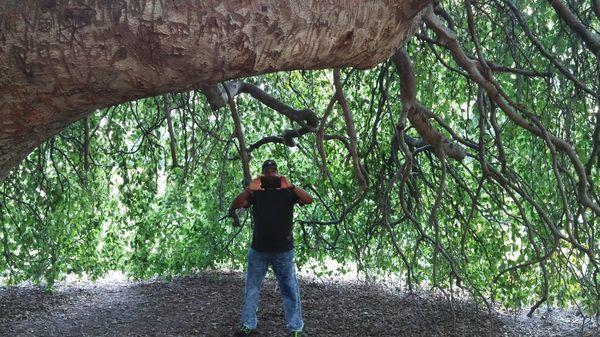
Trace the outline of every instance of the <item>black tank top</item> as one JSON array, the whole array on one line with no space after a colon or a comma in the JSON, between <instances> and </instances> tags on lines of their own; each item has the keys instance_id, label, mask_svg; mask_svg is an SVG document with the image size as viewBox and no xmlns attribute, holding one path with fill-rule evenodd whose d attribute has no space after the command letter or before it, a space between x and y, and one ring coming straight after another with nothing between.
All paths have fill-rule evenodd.
<instances>
[{"instance_id":1,"label":"black tank top","mask_svg":"<svg viewBox=\"0 0 600 337\"><path fill-rule=\"evenodd\" d=\"M288 189L270 189L268 190L261 190L251 193L248 200L252 207L252 212L254 220L253 238L251 247L255 250L263 252L284 252L293 249L293 205L298 202L298 198L295 193Z\"/></svg>"}]
</instances>

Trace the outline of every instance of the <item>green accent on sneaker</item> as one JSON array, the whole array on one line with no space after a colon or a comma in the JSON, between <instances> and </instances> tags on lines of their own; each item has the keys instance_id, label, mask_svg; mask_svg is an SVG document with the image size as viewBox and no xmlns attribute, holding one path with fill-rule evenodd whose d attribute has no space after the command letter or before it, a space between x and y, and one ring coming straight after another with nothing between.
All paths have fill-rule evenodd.
<instances>
[{"instance_id":1,"label":"green accent on sneaker","mask_svg":"<svg viewBox=\"0 0 600 337\"><path fill-rule=\"evenodd\" d=\"M254 331L255 330L243 325L242 324L235 334L235 337L247 337L251 335Z\"/></svg>"},{"instance_id":2,"label":"green accent on sneaker","mask_svg":"<svg viewBox=\"0 0 600 337\"><path fill-rule=\"evenodd\" d=\"M302 333L301 331L293 331L292 333L291 331L290 337L301 337Z\"/></svg>"}]
</instances>

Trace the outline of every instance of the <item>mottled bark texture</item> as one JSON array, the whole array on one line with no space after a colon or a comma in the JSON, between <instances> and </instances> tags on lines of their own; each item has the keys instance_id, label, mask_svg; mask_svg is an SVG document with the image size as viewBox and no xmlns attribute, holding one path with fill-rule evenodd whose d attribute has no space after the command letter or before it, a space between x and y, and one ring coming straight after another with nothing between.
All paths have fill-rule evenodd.
<instances>
[{"instance_id":1,"label":"mottled bark texture","mask_svg":"<svg viewBox=\"0 0 600 337\"><path fill-rule=\"evenodd\" d=\"M431 1L407 0L349 0L345 1L289 0L204 0L104 0L34 0L23 1L7 0L0 2L0 181L21 160L42 142L94 110L126 101L163 93L183 91L230 79L282 70L346 67L369 68L390 57L416 29L420 20L420 13Z\"/></svg>"}]
</instances>

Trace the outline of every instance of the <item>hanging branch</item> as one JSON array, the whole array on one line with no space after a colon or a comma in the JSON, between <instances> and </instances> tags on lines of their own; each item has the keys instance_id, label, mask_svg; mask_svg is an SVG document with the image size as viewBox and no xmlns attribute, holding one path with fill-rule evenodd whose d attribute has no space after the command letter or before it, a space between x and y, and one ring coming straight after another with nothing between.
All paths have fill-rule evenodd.
<instances>
[{"instance_id":1,"label":"hanging branch","mask_svg":"<svg viewBox=\"0 0 600 337\"><path fill-rule=\"evenodd\" d=\"M234 132L236 137L238 141L239 147L238 151L241 158L244 177L243 185L244 187L248 185L252 179L251 176L249 165L250 158L246 148L242 127L237 108L235 97L231 96L227 90L225 89L228 95L228 99L231 115L234 122L235 131Z\"/></svg>"},{"instance_id":2,"label":"hanging branch","mask_svg":"<svg viewBox=\"0 0 600 337\"><path fill-rule=\"evenodd\" d=\"M167 95L163 95L163 110L165 117L167 121L168 130L170 138L170 148L172 160L172 168L179 167L177 157L177 151L176 138L173 126L172 118L171 113L171 108L170 108Z\"/></svg>"},{"instance_id":3,"label":"hanging branch","mask_svg":"<svg viewBox=\"0 0 600 337\"><path fill-rule=\"evenodd\" d=\"M511 67L505 65L499 64L489 61L487 61L488 66L492 72L505 73L511 73L516 75L520 75L533 78L533 77L537 77L548 78L552 77L552 73L547 71L546 72L542 72L535 70L529 70ZM451 66L441 57L432 45L434 45L442 47L439 42L423 34L416 34L416 37L423 41L428 43L432 49L432 51L436 57L436 59L448 69L452 71L467 77L469 76L465 72ZM469 58L474 58L472 55L468 54Z\"/></svg>"},{"instance_id":4,"label":"hanging branch","mask_svg":"<svg viewBox=\"0 0 600 337\"><path fill-rule=\"evenodd\" d=\"M437 216L437 210L439 209L443 195L445 190L446 176L446 163L445 156L442 148L442 152L438 154L441 166L441 174L438 188L436 194L433 206L431 208L430 213L428 218L428 222L433 226L434 230L434 237L435 243L434 247L433 264L433 285L438 287L437 279L437 275L439 267L439 262L438 257L441 250L441 241L439 223Z\"/></svg>"},{"instance_id":5,"label":"hanging branch","mask_svg":"<svg viewBox=\"0 0 600 337\"><path fill-rule=\"evenodd\" d=\"M487 163L485 160L486 156L485 128L488 118L485 103L485 96L483 90L479 88L476 102L477 104L477 109L480 115L478 123L479 132L478 153L478 159L482 166L482 170L483 178L487 178L489 171Z\"/></svg>"},{"instance_id":6,"label":"hanging branch","mask_svg":"<svg viewBox=\"0 0 600 337\"><path fill-rule=\"evenodd\" d=\"M596 107L595 105L596 110L594 114L595 118L594 124L595 124L593 133L592 137L593 147L589 157L585 165L585 170L587 175L591 177L592 168L595 162L599 160L600 154L600 94L595 101ZM600 85L600 62L597 62L596 70L597 78ZM598 0L596 4L600 3L600 0Z\"/></svg>"},{"instance_id":7,"label":"hanging branch","mask_svg":"<svg viewBox=\"0 0 600 337\"><path fill-rule=\"evenodd\" d=\"M340 81L340 70L335 68L333 74L334 80L334 84L336 92L337 100L341 107L343 112L346 128L350 143L350 155L352 159L354 169L359 185L359 190L364 191L368 188L368 183L363 173L358 154L357 145L357 139L355 125L352 113L349 108L344 96Z\"/></svg>"},{"instance_id":8,"label":"hanging branch","mask_svg":"<svg viewBox=\"0 0 600 337\"><path fill-rule=\"evenodd\" d=\"M4 217L4 208L7 203L6 200L6 196L4 196L2 204L0 204L0 221L2 232L2 250L6 265L10 273L14 267L14 263L11 257L11 250L9 247L9 241L8 243L9 237L8 232L6 228Z\"/></svg>"},{"instance_id":9,"label":"hanging branch","mask_svg":"<svg viewBox=\"0 0 600 337\"><path fill-rule=\"evenodd\" d=\"M402 181L400 187L400 199L404 201L403 194L403 187L411 172L414 158L414 154L408 148L405 138L405 125L409 114L413 114L416 109L416 81L413 68L405 48L401 48L393 58L398 73L400 78L400 96L402 103L402 110L394 129L395 133L392 142L401 149L405 155L405 163L394 175L387 184L384 195L384 208L383 212L384 222L388 225L390 216L390 198L392 189L398 179L402 176ZM392 153L392 157L395 157L395 153ZM407 210L405 207L404 211L406 214Z\"/></svg>"},{"instance_id":10,"label":"hanging branch","mask_svg":"<svg viewBox=\"0 0 600 337\"><path fill-rule=\"evenodd\" d=\"M467 71L472 79L481 86L494 101L514 123L526 130L539 137L545 132L518 114L517 111L526 112L523 107L512 102L510 98L500 89L496 83L480 72L478 62L470 59L463 51L456 37L456 34L443 25L439 19L432 13L428 13L424 18L427 26L437 34L439 42L447 48L451 53L455 60L463 69ZM570 144L548 132L549 138L554 145L568 156L572 163L576 171L579 180L578 197L581 203L600 216L600 207L587 196L587 176L583 164Z\"/></svg>"},{"instance_id":11,"label":"hanging branch","mask_svg":"<svg viewBox=\"0 0 600 337\"><path fill-rule=\"evenodd\" d=\"M316 147L319 154L320 160L320 166L322 174L328 178L333 185L333 180L329 171L327 167L327 157L324 148L325 130L327 122L332 111L337 98L337 93L334 93L329 102L324 112L323 117L320 122L318 129L316 133ZM339 193L336 188L336 192L341 199Z\"/></svg>"},{"instance_id":12,"label":"hanging branch","mask_svg":"<svg viewBox=\"0 0 600 337\"><path fill-rule=\"evenodd\" d=\"M396 65L400 78L400 95L402 102L402 111L398 122L396 126L396 133L401 147L406 156L406 161L404 165L394 176L388 183L385 193L386 197L384 213L384 221L387 227L389 227L389 196L392 188L398 178L402 176L400 187L401 205L405 215L415 224L422 238L431 243L434 247L433 285L437 287L437 277L439 266L439 254L441 253L450 265L453 274L457 280L462 280L455 261L447 251L441 246L441 242L439 226L436 215L444 192L446 168L444 148L448 148L442 145L442 142L437 141L435 149L442 164L442 175L436 195L435 201L428 218L434 229L434 238L427 235L418 220L411 214L407 208L406 201L403 196L403 190L412 169L413 155L408 148L404 139L403 130L407 117L410 121L411 114L415 115L418 108L416 101L416 83L415 74L411 63L405 48L403 48L393 56L393 60ZM392 241L395 248L408 269L407 278L410 279L411 269L405 256L395 242L395 238L392 234ZM391 228L389 228L390 233L392 233Z\"/></svg>"},{"instance_id":13,"label":"hanging branch","mask_svg":"<svg viewBox=\"0 0 600 337\"><path fill-rule=\"evenodd\" d=\"M592 53L598 57L600 57L600 35L597 34L587 29L583 23L578 19L562 1L558 0L547 0L550 4L555 10L558 15L584 42L587 47L592 51ZM597 0L593 5L598 5Z\"/></svg>"},{"instance_id":14,"label":"hanging branch","mask_svg":"<svg viewBox=\"0 0 600 337\"><path fill-rule=\"evenodd\" d=\"M474 61L468 62L468 59L459 44L454 33L443 27L438 19L432 15L428 15L426 19L426 24L436 32L441 43L449 49L457 62L463 69L467 70L474 80L494 98L494 102L518 125L528 130L539 137L547 140L564 151L571 158L579 176L581 190L581 183L583 180L583 192L580 190L579 198L582 203L595 211L597 207L587 196L585 183L586 179L585 174L581 175L582 169L581 163L571 147L564 141L550 134L541 124L537 123L533 115L525 111L523 107L515 105L497 86L495 82L486 79L478 70L478 68ZM588 248L584 247L577 241L563 235L550 220L544 220L556 237L569 242L575 247L586 253L592 260L596 259ZM528 202L534 206L542 218L546 219L547 215L540 207L536 206L535 202L523 192L519 192ZM498 180L504 186L511 186L514 190L516 187L510 181L503 178L499 173L494 171L493 177ZM534 123L529 123L513 111L514 106L531 119Z\"/></svg>"},{"instance_id":15,"label":"hanging branch","mask_svg":"<svg viewBox=\"0 0 600 337\"><path fill-rule=\"evenodd\" d=\"M519 24L529 39L545 58L549 60L559 71L577 87L592 96L596 98L600 96L599 93L591 89L586 86L579 80L554 57L542 44L535 36L531 31L525 21L521 13L517 7L513 4L512 0L504 0L504 2L511 10L515 16ZM439 25L443 26L441 22L439 22Z\"/></svg>"},{"instance_id":16,"label":"hanging branch","mask_svg":"<svg viewBox=\"0 0 600 337\"><path fill-rule=\"evenodd\" d=\"M87 116L83 120L84 131L83 152L83 161L84 171L87 173L89 170L89 154L90 136L89 121Z\"/></svg>"},{"instance_id":17,"label":"hanging branch","mask_svg":"<svg viewBox=\"0 0 600 337\"><path fill-rule=\"evenodd\" d=\"M412 125L413 125L423 140L432 145L437 154L442 152L450 157L457 160L462 160L465 156L464 150L459 146L453 143L432 127L428 120L430 112L425 108L418 104L412 97L416 97L415 90L415 83L414 72L407 53L404 48L395 54L392 58L398 73L404 86L402 92L403 109Z\"/></svg>"}]
</instances>

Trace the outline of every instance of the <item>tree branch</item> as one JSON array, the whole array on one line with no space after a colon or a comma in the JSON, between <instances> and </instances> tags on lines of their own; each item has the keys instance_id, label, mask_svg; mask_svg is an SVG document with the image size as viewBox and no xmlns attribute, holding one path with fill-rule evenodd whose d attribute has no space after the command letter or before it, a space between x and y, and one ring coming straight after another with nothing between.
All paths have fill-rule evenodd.
<instances>
[{"instance_id":1,"label":"tree branch","mask_svg":"<svg viewBox=\"0 0 600 337\"><path fill-rule=\"evenodd\" d=\"M333 73L334 75L334 84L337 96L337 100L341 107L343 112L346 128L350 143L350 153L352 160L354 169L359 185L360 192L366 190L368 183L363 174L358 154L357 145L357 136L353 116L345 99L340 82L340 69L335 69Z\"/></svg>"},{"instance_id":2,"label":"tree branch","mask_svg":"<svg viewBox=\"0 0 600 337\"><path fill-rule=\"evenodd\" d=\"M243 171L244 177L243 185L244 187L248 185L252 179L249 167L249 163L250 159L245 143L244 136L239 116L236 102L234 97L230 95L226 88L229 99L229 105L231 113L232 118L234 122L235 130L235 135L238 141L239 148L238 150L242 164Z\"/></svg>"},{"instance_id":3,"label":"tree branch","mask_svg":"<svg viewBox=\"0 0 600 337\"><path fill-rule=\"evenodd\" d=\"M596 99L599 95L600 97L599 93L587 87L580 81L567 69L547 50L544 47L531 31L527 25L519 9L513 4L512 0L503 0L511 10L515 16L519 24L529 39L545 58L547 59L562 73L579 88L589 94Z\"/></svg>"},{"instance_id":4,"label":"tree branch","mask_svg":"<svg viewBox=\"0 0 600 337\"><path fill-rule=\"evenodd\" d=\"M84 131L83 152L83 161L84 171L87 173L89 170L89 154L90 136L89 121L87 116L83 120Z\"/></svg>"},{"instance_id":5,"label":"tree branch","mask_svg":"<svg viewBox=\"0 0 600 337\"><path fill-rule=\"evenodd\" d=\"M268 94L256 86L242 81L230 81L220 85L208 86L203 86L201 90L207 98L212 109L216 110L224 106L227 101L227 91L233 98L241 93L247 93L265 105L298 123L303 127L312 132L316 132L316 127L318 123L318 118L314 112L310 109L298 110L294 109L273 97Z\"/></svg>"},{"instance_id":6,"label":"tree branch","mask_svg":"<svg viewBox=\"0 0 600 337\"><path fill-rule=\"evenodd\" d=\"M172 168L179 167L177 157L177 148L175 132L173 127L173 123L171 115L171 108L170 108L167 95L163 95L163 110L165 117L167 121L168 130L170 138L170 149L172 160Z\"/></svg>"},{"instance_id":7,"label":"tree branch","mask_svg":"<svg viewBox=\"0 0 600 337\"><path fill-rule=\"evenodd\" d=\"M425 16L425 21L428 27L436 33L440 42L447 47L456 61L462 68L466 70L474 81L479 84L512 121L524 129L541 138L543 137L543 131L538 127L529 122L518 114L515 109L519 111L524 110L524 108L510 101L509 97L503 92L499 88L495 82L487 78L480 72L476 61L471 60L463 51L456 37L456 34L443 25L439 19L431 12ZM589 198L587 194L587 177L584 166L575 151L568 143L548 132L548 137L554 145L569 157L577 173L579 179L578 196L581 203L600 216L600 207Z\"/></svg>"},{"instance_id":8,"label":"tree branch","mask_svg":"<svg viewBox=\"0 0 600 337\"><path fill-rule=\"evenodd\" d=\"M429 122L427 115L429 111L425 109L420 105L416 103L416 87L414 71L407 53L404 48L395 54L392 58L400 77L401 87L401 96L403 104L403 108L406 112L409 120L424 140L433 146L437 153L443 152L452 158L458 160L462 160L465 156L464 150L459 146L451 142L434 128Z\"/></svg>"},{"instance_id":9,"label":"tree branch","mask_svg":"<svg viewBox=\"0 0 600 337\"><path fill-rule=\"evenodd\" d=\"M578 19L562 1L558 0L548 0L557 13L560 18L581 38L589 49L598 57L600 57L600 36L597 34L587 29L583 23ZM597 5L597 2L594 4Z\"/></svg>"}]
</instances>

